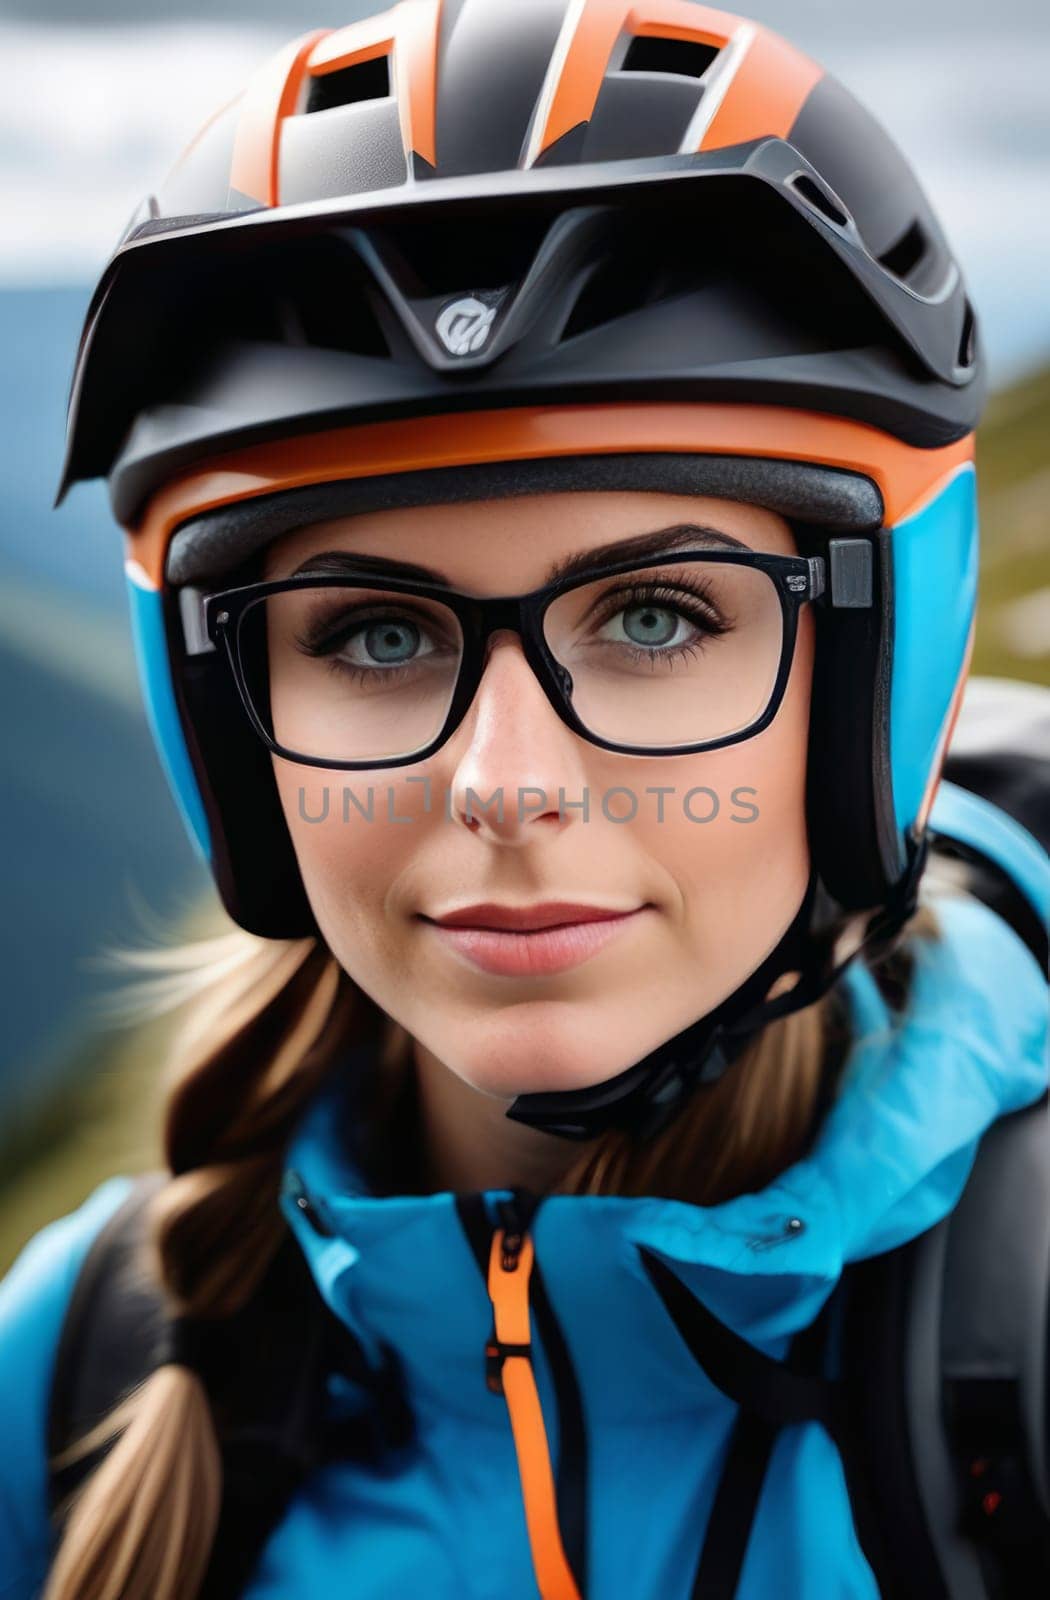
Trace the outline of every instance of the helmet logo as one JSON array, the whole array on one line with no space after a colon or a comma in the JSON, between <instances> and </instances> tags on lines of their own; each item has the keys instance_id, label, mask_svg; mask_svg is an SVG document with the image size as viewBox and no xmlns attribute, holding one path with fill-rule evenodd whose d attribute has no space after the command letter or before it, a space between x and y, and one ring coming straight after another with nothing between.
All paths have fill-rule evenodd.
<instances>
[{"instance_id":1,"label":"helmet logo","mask_svg":"<svg viewBox=\"0 0 1050 1600\"><path fill-rule=\"evenodd\" d=\"M436 331L443 345L453 356L464 356L479 351L487 342L499 304L487 305L472 295L455 300L444 308L436 322Z\"/></svg>"}]
</instances>

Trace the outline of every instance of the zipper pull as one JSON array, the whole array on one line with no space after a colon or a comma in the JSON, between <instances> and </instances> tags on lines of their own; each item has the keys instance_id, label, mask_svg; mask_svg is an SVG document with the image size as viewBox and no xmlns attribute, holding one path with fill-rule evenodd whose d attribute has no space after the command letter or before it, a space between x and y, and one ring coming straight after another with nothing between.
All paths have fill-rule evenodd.
<instances>
[{"instance_id":1,"label":"zipper pull","mask_svg":"<svg viewBox=\"0 0 1050 1600\"><path fill-rule=\"evenodd\" d=\"M513 1200L500 1201L500 1213L504 1224L501 1245L501 1269L505 1272L515 1272L518 1267L524 1238L524 1234L516 1204Z\"/></svg>"},{"instance_id":2,"label":"zipper pull","mask_svg":"<svg viewBox=\"0 0 1050 1600\"><path fill-rule=\"evenodd\" d=\"M531 1269L531 1247L526 1251L528 1237L522 1217L514 1200L504 1200L497 1204L503 1226L493 1229L489 1268L488 1287L493 1306L493 1331L485 1347L485 1378L487 1390L496 1395L504 1393L503 1366L509 1356L531 1358L531 1341L528 1306L528 1280ZM503 1275L518 1274L525 1254L527 1258L520 1283L499 1288ZM512 1330L518 1338L507 1338Z\"/></svg>"}]
</instances>

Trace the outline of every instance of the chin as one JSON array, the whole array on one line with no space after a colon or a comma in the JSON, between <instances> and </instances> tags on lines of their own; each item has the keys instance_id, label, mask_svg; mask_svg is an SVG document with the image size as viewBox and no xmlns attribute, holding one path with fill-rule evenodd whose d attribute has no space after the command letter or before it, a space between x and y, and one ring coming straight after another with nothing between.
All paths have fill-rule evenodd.
<instances>
[{"instance_id":1,"label":"chin","mask_svg":"<svg viewBox=\"0 0 1050 1600\"><path fill-rule=\"evenodd\" d=\"M508 1102L522 1095L583 1089L605 1081L612 1075L605 1065L591 1064L583 1067L578 1063L553 1063L548 1070L541 1072L524 1067L519 1070L509 1069L494 1073L491 1069L474 1072L464 1069L458 1075L477 1092Z\"/></svg>"},{"instance_id":2,"label":"chin","mask_svg":"<svg viewBox=\"0 0 1050 1600\"><path fill-rule=\"evenodd\" d=\"M631 1051L629 1020L623 1017L611 1021L607 1007L599 1016L588 1006L569 1016L564 1005L544 1008L552 1014L527 1023L516 1006L493 1026L455 1029L455 1045L444 1055L436 1043L428 1043L436 1056L447 1063L461 1079L480 1092L508 1100L522 1094L581 1089L601 1083L633 1063L661 1041L640 1037L633 1054L624 1055L625 1047Z\"/></svg>"}]
</instances>

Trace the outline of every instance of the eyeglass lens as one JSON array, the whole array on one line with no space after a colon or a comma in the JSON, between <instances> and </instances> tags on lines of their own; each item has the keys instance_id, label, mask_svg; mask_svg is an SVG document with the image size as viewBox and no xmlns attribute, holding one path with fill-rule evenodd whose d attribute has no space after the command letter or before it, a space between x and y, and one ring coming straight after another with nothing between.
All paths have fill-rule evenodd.
<instances>
[{"instance_id":1,"label":"eyeglass lens","mask_svg":"<svg viewBox=\"0 0 1050 1600\"><path fill-rule=\"evenodd\" d=\"M571 677L570 704L588 731L609 742L640 749L704 743L744 731L760 719L774 691L783 647L783 616L778 589L768 573L741 564L672 561L606 577L562 592L547 608L542 628L549 652ZM408 758L433 743L447 719L463 656L463 632L456 613L438 601L400 592L339 586L303 585L254 600L243 612L238 641L242 674L257 717L277 745L307 760L360 761Z\"/></svg>"}]
</instances>

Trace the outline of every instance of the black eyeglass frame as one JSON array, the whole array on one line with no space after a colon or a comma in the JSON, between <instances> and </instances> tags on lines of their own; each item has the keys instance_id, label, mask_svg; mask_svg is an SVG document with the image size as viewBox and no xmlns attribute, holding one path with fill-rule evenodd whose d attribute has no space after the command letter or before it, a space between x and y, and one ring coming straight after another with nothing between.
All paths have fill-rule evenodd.
<instances>
[{"instance_id":1,"label":"black eyeglass frame","mask_svg":"<svg viewBox=\"0 0 1050 1600\"><path fill-rule=\"evenodd\" d=\"M826 565L823 557L788 556L764 552L711 550L679 552L603 565L552 582L526 594L496 597L469 596L448 587L368 572L331 574L308 573L285 579L259 582L203 596L205 633L214 646L224 648L241 700L252 727L271 752L297 764L332 770L374 770L413 765L434 755L455 732L474 699L484 671L489 637L502 628L518 633L527 660L554 711L569 729L599 748L628 755L665 756L692 754L739 744L761 732L774 720L785 692L793 660L801 606L826 596ZM542 628L547 609L561 595L609 576L687 563L747 566L767 574L777 590L782 614L781 654L777 675L764 711L745 728L724 736L687 745L659 746L626 745L607 740L589 730L572 709L570 675L549 649ZM302 588L353 588L405 594L444 605L455 614L462 630L463 652L444 726L428 745L407 755L359 760L342 760L303 756L276 742L259 716L248 687L240 646L246 611L269 596Z\"/></svg>"}]
</instances>

